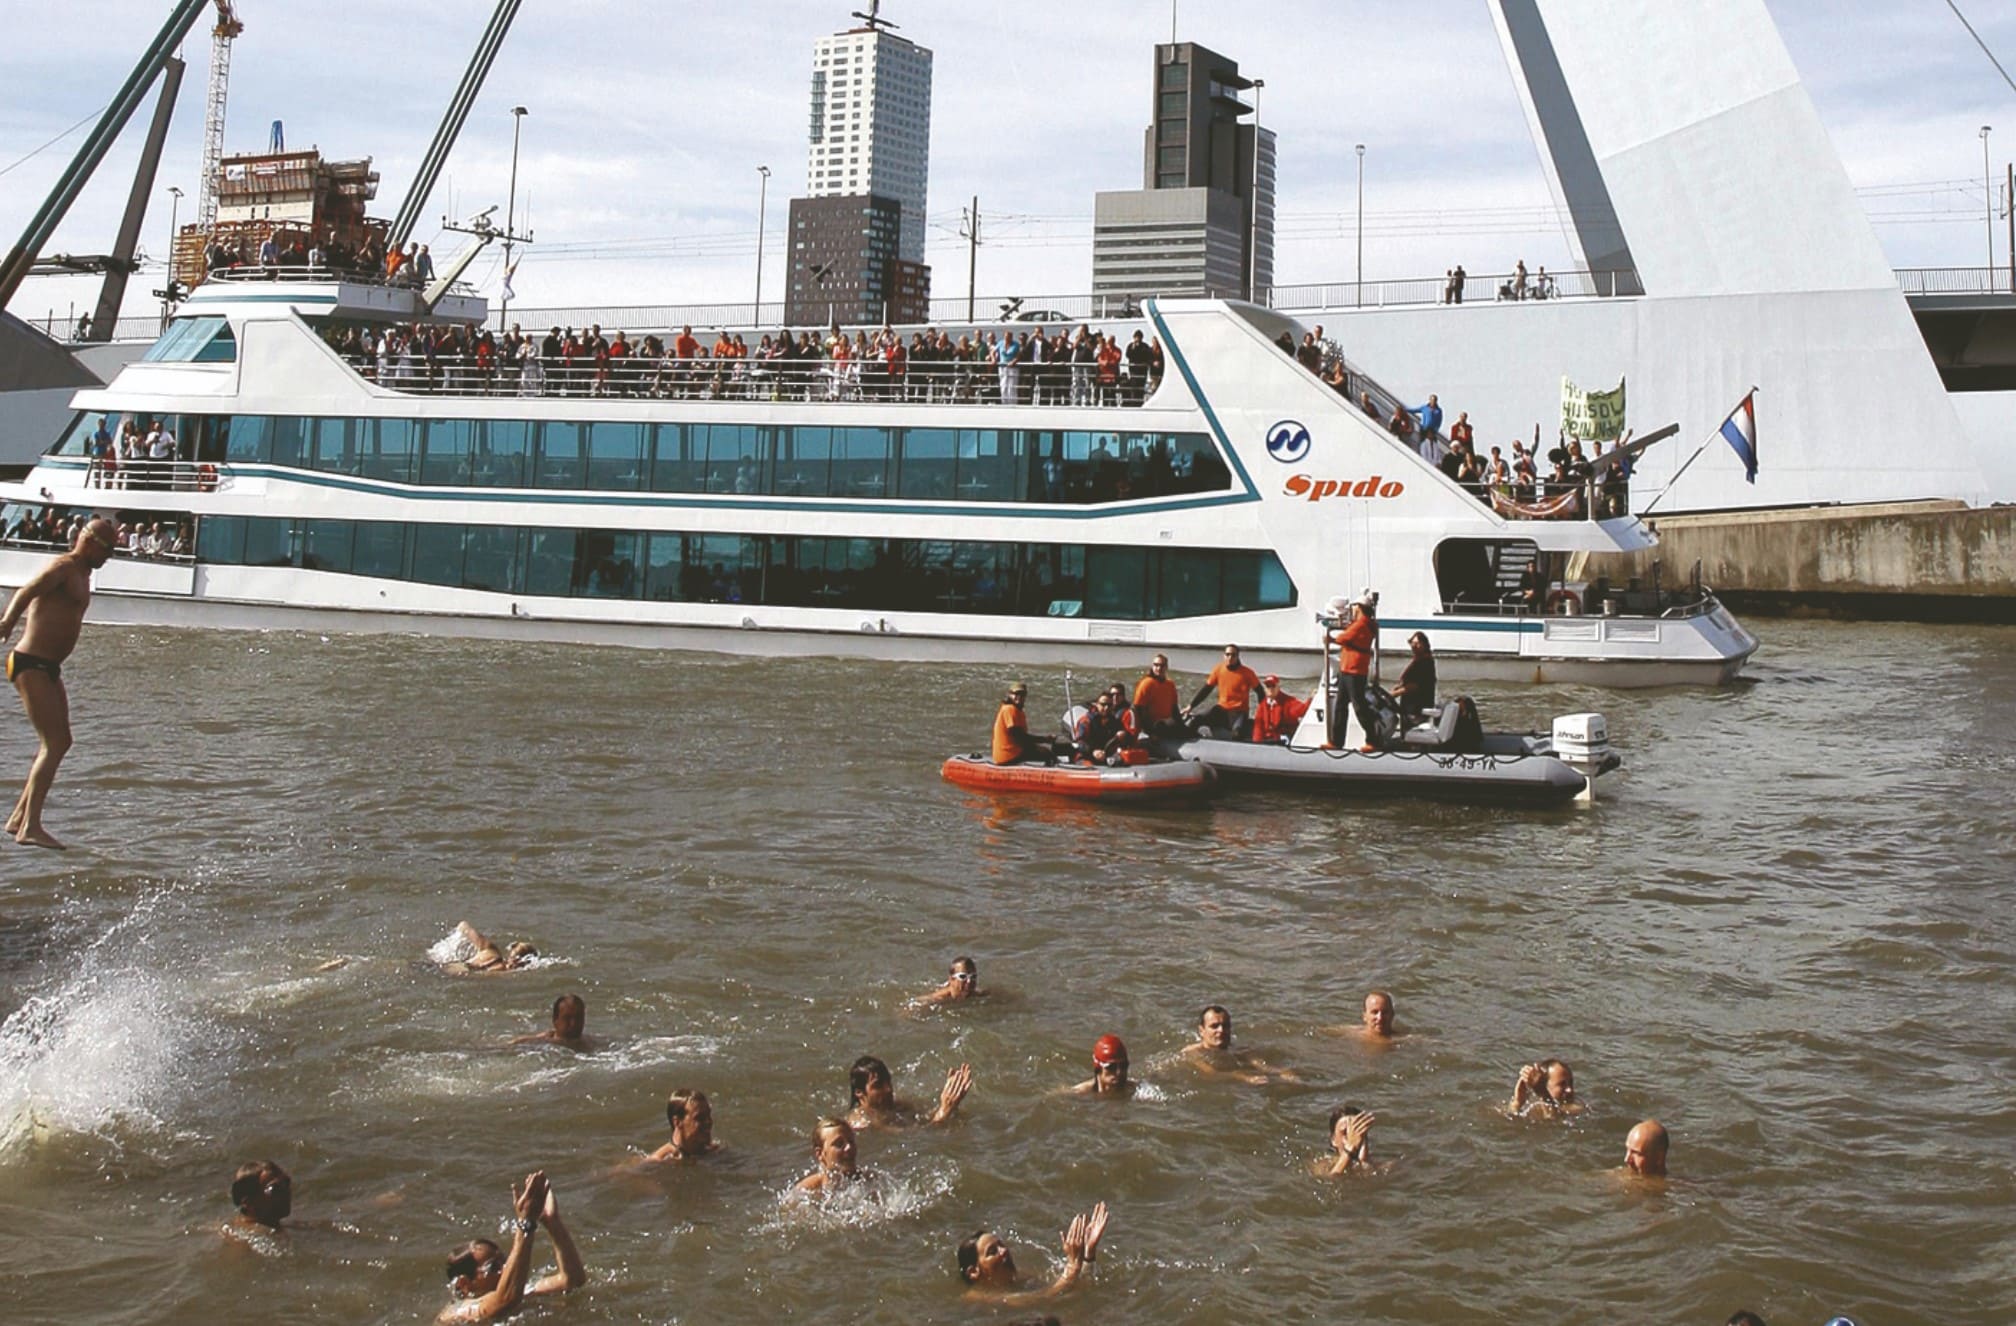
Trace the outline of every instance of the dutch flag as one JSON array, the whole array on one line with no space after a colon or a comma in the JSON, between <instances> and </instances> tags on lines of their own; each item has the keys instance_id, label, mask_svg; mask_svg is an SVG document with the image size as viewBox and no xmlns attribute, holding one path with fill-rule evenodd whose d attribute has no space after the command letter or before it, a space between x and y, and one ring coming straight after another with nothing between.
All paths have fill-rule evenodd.
<instances>
[{"instance_id":1,"label":"dutch flag","mask_svg":"<svg viewBox=\"0 0 2016 1326\"><path fill-rule=\"evenodd\" d=\"M1745 397L1720 428L1720 434L1729 444L1745 465L1747 482L1754 484L1758 469L1754 409L1755 387Z\"/></svg>"}]
</instances>

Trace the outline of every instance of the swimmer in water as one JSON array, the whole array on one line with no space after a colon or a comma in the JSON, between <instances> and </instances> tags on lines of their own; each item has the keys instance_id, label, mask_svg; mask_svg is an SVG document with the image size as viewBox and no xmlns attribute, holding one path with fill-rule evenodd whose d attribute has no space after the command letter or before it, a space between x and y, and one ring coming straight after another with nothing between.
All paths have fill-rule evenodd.
<instances>
[{"instance_id":1,"label":"swimmer in water","mask_svg":"<svg viewBox=\"0 0 2016 1326\"><path fill-rule=\"evenodd\" d=\"M450 1287L458 1301L442 1310L436 1320L443 1323L490 1322L514 1312L525 1296L562 1294L585 1283L586 1269L560 1214L556 1198L542 1170L528 1176L522 1189L513 1188L513 1242L508 1254L501 1254L495 1242L479 1237L455 1252L446 1265ZM529 1284L534 1229L543 1223L553 1241L558 1263L554 1270Z\"/></svg>"},{"instance_id":2,"label":"swimmer in water","mask_svg":"<svg viewBox=\"0 0 2016 1326\"><path fill-rule=\"evenodd\" d=\"M953 961L946 983L912 1000L914 1006L927 1006L983 997L988 993L980 988L977 973L977 966L973 958L962 955Z\"/></svg>"},{"instance_id":3,"label":"swimmer in water","mask_svg":"<svg viewBox=\"0 0 2016 1326\"><path fill-rule=\"evenodd\" d=\"M1233 1050L1232 1022L1229 1013L1223 1006L1211 1005L1201 1011L1197 1029L1198 1039L1182 1049L1182 1056L1201 1072L1213 1076L1226 1076L1253 1085L1266 1085L1274 1081L1293 1083L1301 1080L1293 1070L1275 1068L1257 1054Z\"/></svg>"},{"instance_id":4,"label":"swimmer in water","mask_svg":"<svg viewBox=\"0 0 2016 1326\"><path fill-rule=\"evenodd\" d=\"M962 1064L949 1072L935 1108L928 1113L895 1097L890 1071L884 1062L873 1056L861 1056L850 1069L850 1110L847 1121L857 1130L874 1127L899 1127L917 1123L933 1125L947 1123L971 1088L973 1077L970 1065Z\"/></svg>"},{"instance_id":5,"label":"swimmer in water","mask_svg":"<svg viewBox=\"0 0 2016 1326\"><path fill-rule=\"evenodd\" d=\"M1372 991L1365 996L1360 1026L1351 1031L1368 1042L1390 1042L1399 1036L1395 1028L1394 1002L1390 994L1383 991Z\"/></svg>"},{"instance_id":6,"label":"swimmer in water","mask_svg":"<svg viewBox=\"0 0 2016 1326\"><path fill-rule=\"evenodd\" d=\"M1093 1077L1063 1090L1068 1094L1100 1096L1124 1100L1134 1097L1137 1085L1128 1077L1129 1059L1125 1044L1118 1036L1109 1033L1100 1037L1093 1047Z\"/></svg>"},{"instance_id":7,"label":"swimmer in water","mask_svg":"<svg viewBox=\"0 0 2016 1326\"><path fill-rule=\"evenodd\" d=\"M653 1152L633 1162L633 1168L649 1164L693 1161L722 1150L722 1144L713 1139L711 1104L705 1092L683 1087L671 1093L665 1109L672 1136L668 1142Z\"/></svg>"},{"instance_id":8,"label":"swimmer in water","mask_svg":"<svg viewBox=\"0 0 2016 1326\"><path fill-rule=\"evenodd\" d=\"M1327 1177L1340 1176L1355 1170L1362 1171L1373 1169L1369 1153L1369 1132L1376 1119L1375 1114L1356 1105L1348 1104L1332 1111L1329 1117L1329 1137L1332 1153L1317 1160L1314 1165L1315 1173Z\"/></svg>"},{"instance_id":9,"label":"swimmer in water","mask_svg":"<svg viewBox=\"0 0 2016 1326\"><path fill-rule=\"evenodd\" d=\"M1033 1304L1057 1297L1076 1285L1093 1265L1108 1219L1107 1205L1101 1201L1090 1213L1075 1215L1061 1238L1067 1264L1055 1281L1042 1289L1020 1290L1019 1275L1010 1247L999 1236L988 1230L978 1231L960 1242L956 1254L959 1277L966 1287L966 1298L1006 1306Z\"/></svg>"},{"instance_id":10,"label":"swimmer in water","mask_svg":"<svg viewBox=\"0 0 2016 1326\"><path fill-rule=\"evenodd\" d=\"M795 1185L795 1191L825 1195L858 1182L873 1182L873 1171L862 1171L857 1166L856 1131L846 1120L823 1116L816 1122L812 1143L815 1169Z\"/></svg>"},{"instance_id":11,"label":"swimmer in water","mask_svg":"<svg viewBox=\"0 0 2016 1326\"><path fill-rule=\"evenodd\" d=\"M1531 1113L1555 1117L1569 1117L1583 1113L1587 1107L1577 1100L1572 1069L1565 1061L1551 1058L1521 1067L1506 1112L1516 1117Z\"/></svg>"},{"instance_id":12,"label":"swimmer in water","mask_svg":"<svg viewBox=\"0 0 2016 1326\"><path fill-rule=\"evenodd\" d=\"M557 997L552 1005L550 1029L544 1032L528 1034L514 1038L509 1044L550 1043L577 1050L592 1050L597 1042L585 1035L585 1001L577 994L568 993Z\"/></svg>"},{"instance_id":13,"label":"swimmer in water","mask_svg":"<svg viewBox=\"0 0 2016 1326\"><path fill-rule=\"evenodd\" d=\"M515 942L503 949L465 920L458 923L457 934L472 950L471 956L461 961L444 964L446 969L457 974L494 974L524 969L539 955L537 949L526 941Z\"/></svg>"},{"instance_id":14,"label":"swimmer in water","mask_svg":"<svg viewBox=\"0 0 2016 1326\"><path fill-rule=\"evenodd\" d=\"M1667 1175L1667 1159L1670 1143L1667 1131L1657 1120L1647 1119L1634 1126L1627 1135L1624 1172L1634 1177L1664 1179Z\"/></svg>"},{"instance_id":15,"label":"swimmer in water","mask_svg":"<svg viewBox=\"0 0 2016 1326\"><path fill-rule=\"evenodd\" d=\"M230 1227L246 1232L259 1231L285 1232L282 1223L291 1215L291 1177L276 1162L268 1161L243 1163L236 1172L230 1187L230 1198L236 1210Z\"/></svg>"}]
</instances>

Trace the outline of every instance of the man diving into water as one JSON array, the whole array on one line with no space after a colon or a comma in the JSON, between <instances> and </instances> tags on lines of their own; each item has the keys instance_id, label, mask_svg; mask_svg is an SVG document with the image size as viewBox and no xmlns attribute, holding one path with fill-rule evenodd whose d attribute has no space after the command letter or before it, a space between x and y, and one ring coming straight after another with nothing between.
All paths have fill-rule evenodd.
<instances>
[{"instance_id":1,"label":"man diving into water","mask_svg":"<svg viewBox=\"0 0 2016 1326\"><path fill-rule=\"evenodd\" d=\"M19 647L5 654L5 674L17 691L40 744L22 792L4 827L16 843L61 850L65 845L43 826L42 813L59 765L72 744L68 698L60 668L76 646L91 596L90 574L105 565L114 550L118 531L112 522L99 516L86 523L70 552L58 556L14 593L0 617L0 646L10 638L17 624L26 621Z\"/></svg>"}]
</instances>

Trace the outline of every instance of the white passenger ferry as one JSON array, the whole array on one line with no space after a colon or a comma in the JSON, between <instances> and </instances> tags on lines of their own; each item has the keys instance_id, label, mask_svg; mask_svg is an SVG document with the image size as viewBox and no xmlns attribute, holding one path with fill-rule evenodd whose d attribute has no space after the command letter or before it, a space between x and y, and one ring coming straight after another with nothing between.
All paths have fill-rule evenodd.
<instances>
[{"instance_id":1,"label":"white passenger ferry","mask_svg":"<svg viewBox=\"0 0 2016 1326\"><path fill-rule=\"evenodd\" d=\"M212 281L198 288L144 359L75 398L76 420L20 484L0 485L6 531L32 508L101 512L189 529L191 554L116 558L98 573L94 620L235 628L414 632L777 654L1133 665L1157 649L1196 669L1234 640L1262 670L1314 674L1313 598L1343 584L1380 590L1386 648L1426 630L1448 675L1632 685L1723 682L1737 674L1756 642L1699 584L1611 585L1580 572L1586 555L1642 549L1654 539L1636 517L1528 520L1500 516L1277 347L1293 320L1243 303L1151 302L1141 328L1163 349L1166 369L1139 403L1009 403L946 390L862 393L829 373L798 384L749 365L731 384L689 383L662 397L640 377L599 394L562 394L558 380L499 387L493 377L364 371L331 348L347 329L418 323L480 327L483 301L453 293L428 310L417 292L332 276L323 280ZM86 454L92 434L125 418L164 419L179 443L175 461L105 475ZM17 539L0 546L0 585L19 585L48 554ZM1530 567L1546 585L1545 611L1509 600ZM1394 403L1370 378L1352 377L1383 411Z\"/></svg>"}]
</instances>

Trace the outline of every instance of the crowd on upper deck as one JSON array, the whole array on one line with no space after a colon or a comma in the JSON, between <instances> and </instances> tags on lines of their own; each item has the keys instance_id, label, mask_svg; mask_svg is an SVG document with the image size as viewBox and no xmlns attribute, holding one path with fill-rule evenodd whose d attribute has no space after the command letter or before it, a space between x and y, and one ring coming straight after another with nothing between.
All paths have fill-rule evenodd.
<instances>
[{"instance_id":1,"label":"crowd on upper deck","mask_svg":"<svg viewBox=\"0 0 2016 1326\"><path fill-rule=\"evenodd\" d=\"M1605 459L1622 444L1594 441L1585 449L1582 440L1562 437L1542 456L1537 427L1531 446L1519 438L1509 442L1510 454L1497 444L1480 453L1467 411L1444 429L1445 414L1436 393L1414 407L1381 394L1375 401L1376 384L1356 373L1319 323L1298 341L1286 330L1275 339L1278 347L1346 399L1355 401L1363 413L1481 501L1506 515L1546 519L1608 517L1626 514L1631 463L1627 454Z\"/></svg>"},{"instance_id":2,"label":"crowd on upper deck","mask_svg":"<svg viewBox=\"0 0 2016 1326\"><path fill-rule=\"evenodd\" d=\"M235 234L221 226L211 237L204 250L206 273L212 276L261 276L273 280L281 276L334 275L398 285L422 286L434 280L434 264L427 245L414 243L388 250L382 235L374 229L354 245L342 242L333 226L319 237L299 228L276 227L253 243L253 233Z\"/></svg>"},{"instance_id":3,"label":"crowd on upper deck","mask_svg":"<svg viewBox=\"0 0 2016 1326\"><path fill-rule=\"evenodd\" d=\"M552 327L541 337L514 326L501 336L488 329L419 324L381 328L353 324L325 329L328 342L364 376L397 390L462 395L576 396L705 399L877 400L917 402L1138 407L1153 395L1163 376L1165 357L1159 339L1137 330L1128 339L1081 324L1076 330L976 329L957 335L936 327L904 333L886 325L878 330L780 331L762 334L753 347L743 334L719 329L708 345L688 325L669 335Z\"/></svg>"}]
</instances>

